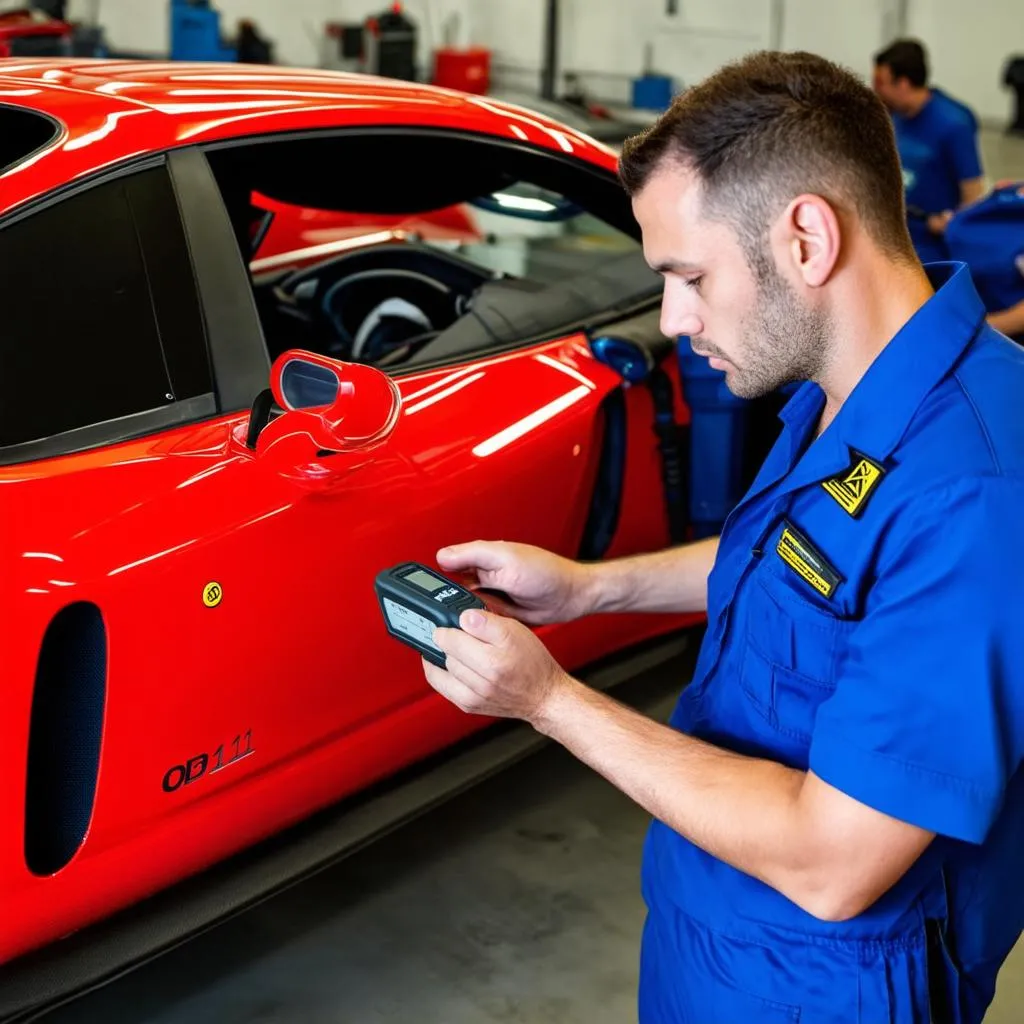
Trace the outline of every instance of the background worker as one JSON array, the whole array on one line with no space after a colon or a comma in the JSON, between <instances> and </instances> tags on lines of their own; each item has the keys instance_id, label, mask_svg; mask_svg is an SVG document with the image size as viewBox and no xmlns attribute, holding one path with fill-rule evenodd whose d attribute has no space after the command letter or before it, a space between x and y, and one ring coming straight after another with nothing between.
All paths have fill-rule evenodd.
<instances>
[{"instance_id":1,"label":"background worker","mask_svg":"<svg viewBox=\"0 0 1024 1024\"><path fill-rule=\"evenodd\" d=\"M943 237L946 224L957 209L981 197L984 190L983 171L979 152L977 119L969 108L929 83L929 70L926 52L922 44L914 40L898 40L876 55L872 86L892 115L902 169L911 238L922 263L946 260L949 256Z\"/></svg>"},{"instance_id":2,"label":"background worker","mask_svg":"<svg viewBox=\"0 0 1024 1024\"><path fill-rule=\"evenodd\" d=\"M970 268L975 284L988 312L988 321L993 327L1024 345L1024 182L999 182L989 195L959 211L947 226L945 237L951 259L966 262Z\"/></svg>"}]
</instances>

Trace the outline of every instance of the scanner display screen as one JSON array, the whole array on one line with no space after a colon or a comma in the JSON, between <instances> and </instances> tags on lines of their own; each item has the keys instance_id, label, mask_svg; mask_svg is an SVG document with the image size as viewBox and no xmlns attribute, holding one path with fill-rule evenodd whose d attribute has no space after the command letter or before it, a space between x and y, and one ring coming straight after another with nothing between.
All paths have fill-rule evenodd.
<instances>
[{"instance_id":1,"label":"scanner display screen","mask_svg":"<svg viewBox=\"0 0 1024 1024\"><path fill-rule=\"evenodd\" d=\"M433 593L447 585L445 581L423 570L416 570L403 577L404 580L429 593Z\"/></svg>"}]
</instances>

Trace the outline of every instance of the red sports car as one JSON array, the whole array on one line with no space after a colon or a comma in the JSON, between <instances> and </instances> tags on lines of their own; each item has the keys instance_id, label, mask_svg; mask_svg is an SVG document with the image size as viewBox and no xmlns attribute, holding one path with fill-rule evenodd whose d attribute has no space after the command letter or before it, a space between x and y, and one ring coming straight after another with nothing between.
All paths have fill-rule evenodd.
<instances>
[{"instance_id":1,"label":"red sports car","mask_svg":"<svg viewBox=\"0 0 1024 1024\"><path fill-rule=\"evenodd\" d=\"M661 282L646 266L611 151L543 117L477 97L357 76L256 67L70 61L0 61L0 296L0 490L2 505L3 712L0 723L0 964L0 1016L32 1002L4 979L30 953L234 855L492 724L460 713L426 686L418 656L387 636L372 585L379 570L409 560L431 563L439 545L477 537L516 539L589 560L660 548L685 535L678 428L686 422L671 345L657 330ZM688 623L680 617L612 616L542 629L546 644L573 671L621 662Z\"/></svg>"}]
</instances>

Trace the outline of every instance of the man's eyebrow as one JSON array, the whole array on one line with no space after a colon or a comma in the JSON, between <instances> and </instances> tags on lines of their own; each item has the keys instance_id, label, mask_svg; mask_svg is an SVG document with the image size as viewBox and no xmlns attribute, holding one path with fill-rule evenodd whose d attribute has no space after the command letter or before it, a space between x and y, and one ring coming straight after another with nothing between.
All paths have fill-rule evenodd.
<instances>
[{"instance_id":1,"label":"man's eyebrow","mask_svg":"<svg viewBox=\"0 0 1024 1024\"><path fill-rule=\"evenodd\" d=\"M667 259L656 264L652 264L651 267L653 271L660 274L669 273L691 273L701 269L699 265L691 262L677 260L671 259Z\"/></svg>"}]
</instances>

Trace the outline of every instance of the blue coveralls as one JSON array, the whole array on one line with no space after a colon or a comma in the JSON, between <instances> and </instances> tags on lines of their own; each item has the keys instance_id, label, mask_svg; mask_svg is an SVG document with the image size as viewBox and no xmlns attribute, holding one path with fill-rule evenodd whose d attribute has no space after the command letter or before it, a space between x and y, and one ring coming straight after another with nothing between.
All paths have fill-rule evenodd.
<instances>
[{"instance_id":1,"label":"blue coveralls","mask_svg":"<svg viewBox=\"0 0 1024 1024\"><path fill-rule=\"evenodd\" d=\"M898 883L862 915L839 924L818 920L766 885L714 858L655 820L645 846L641 885L649 908L641 954L640 1017L642 1024L705 1024L978 1022L993 995L996 972L1020 933L1024 917L1024 482L1024 351L984 325L984 309L963 264L943 264L927 268L937 292L879 355L818 441L813 438L825 398L816 384L802 385L781 414L785 428L752 486L726 522L708 589L708 626L693 682L683 693L671 720L675 728L730 750L810 771L863 804L936 833L936 840Z\"/></svg>"},{"instance_id":2,"label":"blue coveralls","mask_svg":"<svg viewBox=\"0 0 1024 1024\"><path fill-rule=\"evenodd\" d=\"M893 113L893 123L903 174L908 209L915 209L926 215L957 209L961 204L960 182L980 177L982 172L977 139L977 122L970 110L938 89L934 87L925 106L913 118ZM921 215L907 219L911 237L919 257L925 263L949 259L943 237L931 233Z\"/></svg>"},{"instance_id":3,"label":"blue coveralls","mask_svg":"<svg viewBox=\"0 0 1024 1024\"><path fill-rule=\"evenodd\" d=\"M949 223L945 237L951 258L968 264L976 287L989 313L1000 312L1024 301L1024 186L1019 182L992 191L989 195L959 212ZM1018 335L1015 340L1024 344L1024 335Z\"/></svg>"}]
</instances>

